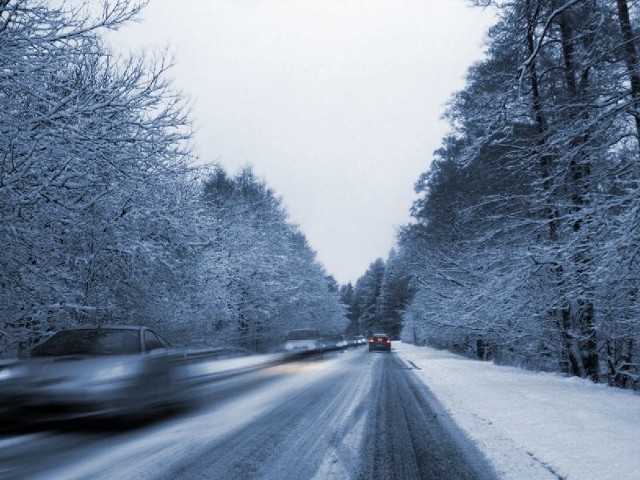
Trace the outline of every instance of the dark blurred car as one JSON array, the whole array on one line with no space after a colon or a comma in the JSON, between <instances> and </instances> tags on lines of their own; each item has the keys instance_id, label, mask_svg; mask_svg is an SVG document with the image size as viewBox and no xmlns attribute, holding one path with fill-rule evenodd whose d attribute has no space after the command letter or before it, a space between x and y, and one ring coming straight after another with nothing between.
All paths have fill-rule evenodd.
<instances>
[{"instance_id":1,"label":"dark blurred car","mask_svg":"<svg viewBox=\"0 0 640 480\"><path fill-rule=\"evenodd\" d=\"M326 351L344 350L348 345L346 337L343 335L327 335L322 338L323 349Z\"/></svg>"},{"instance_id":2,"label":"dark blurred car","mask_svg":"<svg viewBox=\"0 0 640 480\"><path fill-rule=\"evenodd\" d=\"M384 351L391 352L391 339L385 334L373 334L369 339L369 351Z\"/></svg>"},{"instance_id":3,"label":"dark blurred car","mask_svg":"<svg viewBox=\"0 0 640 480\"><path fill-rule=\"evenodd\" d=\"M29 357L5 366L0 375L0 401L6 402L16 414L27 414L30 419L59 419L93 417L111 417L143 415L174 405L176 356L171 353L171 345L147 327L114 327L83 328L60 331L32 350Z\"/></svg>"},{"instance_id":4,"label":"dark blurred car","mask_svg":"<svg viewBox=\"0 0 640 480\"><path fill-rule=\"evenodd\" d=\"M323 343L320 332L316 329L296 329L290 331L285 338L284 345L284 349L286 353L291 353L295 354L321 352Z\"/></svg>"}]
</instances>

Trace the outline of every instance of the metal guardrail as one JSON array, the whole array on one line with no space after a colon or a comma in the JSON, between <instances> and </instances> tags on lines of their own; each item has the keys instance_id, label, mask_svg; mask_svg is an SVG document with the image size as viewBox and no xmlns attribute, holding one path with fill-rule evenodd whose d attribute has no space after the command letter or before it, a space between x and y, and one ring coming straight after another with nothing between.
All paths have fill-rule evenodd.
<instances>
[{"instance_id":1,"label":"metal guardrail","mask_svg":"<svg viewBox=\"0 0 640 480\"><path fill-rule=\"evenodd\" d=\"M182 374L182 379L186 386L195 386L228 378L273 366L288 361L282 353L270 354L252 354L248 351L240 348L228 347L223 348L184 351L176 357Z\"/></svg>"},{"instance_id":2,"label":"metal guardrail","mask_svg":"<svg viewBox=\"0 0 640 480\"><path fill-rule=\"evenodd\" d=\"M313 358L324 353L322 350L289 352L282 351L268 354L253 354L247 350L235 347L221 347L212 349L188 350L180 353L177 358L182 367L184 375L183 379L187 384L192 386L224 379L281 364L308 358Z\"/></svg>"}]
</instances>

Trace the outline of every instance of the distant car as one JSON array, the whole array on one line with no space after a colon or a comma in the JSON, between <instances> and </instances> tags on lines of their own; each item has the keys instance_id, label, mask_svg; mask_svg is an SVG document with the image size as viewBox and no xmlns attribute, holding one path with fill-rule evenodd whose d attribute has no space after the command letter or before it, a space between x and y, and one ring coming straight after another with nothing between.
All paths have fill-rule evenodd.
<instances>
[{"instance_id":1,"label":"distant car","mask_svg":"<svg viewBox=\"0 0 640 480\"><path fill-rule=\"evenodd\" d=\"M377 333L372 335L369 339L369 351L384 351L391 352L391 339L385 334L381 334Z\"/></svg>"},{"instance_id":2,"label":"distant car","mask_svg":"<svg viewBox=\"0 0 640 480\"><path fill-rule=\"evenodd\" d=\"M346 348L348 345L346 337L343 335L330 335L322 337L323 350L327 351L342 350Z\"/></svg>"},{"instance_id":3,"label":"distant car","mask_svg":"<svg viewBox=\"0 0 640 480\"><path fill-rule=\"evenodd\" d=\"M347 336L346 339L347 347L351 347L358 346L359 344L357 338L354 336Z\"/></svg>"},{"instance_id":4,"label":"distant car","mask_svg":"<svg viewBox=\"0 0 640 480\"><path fill-rule=\"evenodd\" d=\"M290 353L305 353L322 352L322 341L320 332L316 329L296 329L291 331L285 336L284 347L285 352Z\"/></svg>"},{"instance_id":5,"label":"distant car","mask_svg":"<svg viewBox=\"0 0 640 480\"><path fill-rule=\"evenodd\" d=\"M172 406L175 392L174 377L175 358L171 353L171 344L147 327L115 326L111 327L81 328L60 331L32 350L29 357L5 366L0 374L0 400L9 402L13 411L19 414L26 414L31 419L59 419L93 417L112 417L142 415Z\"/></svg>"},{"instance_id":6,"label":"distant car","mask_svg":"<svg viewBox=\"0 0 640 480\"><path fill-rule=\"evenodd\" d=\"M346 337L348 347L356 347L367 344L367 340L364 336L360 335L355 335L357 336L350 336Z\"/></svg>"}]
</instances>

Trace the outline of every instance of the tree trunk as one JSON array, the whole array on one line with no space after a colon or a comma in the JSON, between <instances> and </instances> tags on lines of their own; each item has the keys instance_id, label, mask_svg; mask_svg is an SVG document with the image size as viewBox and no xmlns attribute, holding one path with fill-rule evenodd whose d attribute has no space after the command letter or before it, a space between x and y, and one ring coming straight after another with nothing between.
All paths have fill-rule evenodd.
<instances>
[{"instance_id":1,"label":"tree trunk","mask_svg":"<svg viewBox=\"0 0 640 480\"><path fill-rule=\"evenodd\" d=\"M590 158L583 152L582 147L589 144L589 135L578 133L571 143L573 155L569 162L567 180L574 217L572 228L572 235L580 236L572 256L575 272L572 276L572 280L579 297L568 303L569 315L568 323L575 332L571 347L577 347L577 352L571 353L580 357L577 367L581 377L588 377L597 382L599 375L598 340L595 319L595 309L591 299L592 287L588 274L591 263L589 237L583 230L588 228L584 221L584 210L588 201L589 183L588 178L591 172ZM583 109L574 113L575 105L581 105L584 91L588 88L587 82L590 64L579 66L576 60L576 48L574 42L574 32L569 10L565 10L558 17L565 71L566 84L570 103L567 109L566 118L585 120L588 115ZM579 76L586 80L579 87L576 80ZM581 67L583 75L578 75Z\"/></svg>"}]
</instances>

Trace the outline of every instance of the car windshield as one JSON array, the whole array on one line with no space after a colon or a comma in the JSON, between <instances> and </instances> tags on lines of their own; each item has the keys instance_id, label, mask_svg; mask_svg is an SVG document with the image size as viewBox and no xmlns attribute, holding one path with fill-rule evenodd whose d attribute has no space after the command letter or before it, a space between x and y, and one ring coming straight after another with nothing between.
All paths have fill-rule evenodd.
<instances>
[{"instance_id":1,"label":"car windshield","mask_svg":"<svg viewBox=\"0 0 640 480\"><path fill-rule=\"evenodd\" d=\"M36 357L74 355L116 355L141 353L138 331L121 329L83 329L81 330L69 330L59 332L32 351L31 356Z\"/></svg>"},{"instance_id":2,"label":"car windshield","mask_svg":"<svg viewBox=\"0 0 640 480\"><path fill-rule=\"evenodd\" d=\"M286 340L301 340L318 338L319 334L316 330L293 330L287 335Z\"/></svg>"}]
</instances>

